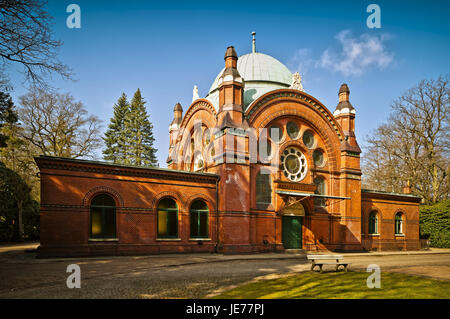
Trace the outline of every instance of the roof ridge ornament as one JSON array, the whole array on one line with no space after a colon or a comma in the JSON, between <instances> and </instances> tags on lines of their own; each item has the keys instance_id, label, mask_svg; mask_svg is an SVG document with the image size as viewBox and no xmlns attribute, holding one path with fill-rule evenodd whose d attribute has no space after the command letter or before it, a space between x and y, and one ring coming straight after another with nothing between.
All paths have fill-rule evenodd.
<instances>
[{"instance_id":1,"label":"roof ridge ornament","mask_svg":"<svg viewBox=\"0 0 450 319\"><path fill-rule=\"evenodd\" d=\"M193 102L198 99L199 99L198 89L197 85L194 85L193 91L193 95L192 102Z\"/></svg>"},{"instance_id":2,"label":"roof ridge ornament","mask_svg":"<svg viewBox=\"0 0 450 319\"><path fill-rule=\"evenodd\" d=\"M255 38L256 32L252 32L252 53L256 53L256 40Z\"/></svg>"},{"instance_id":3,"label":"roof ridge ornament","mask_svg":"<svg viewBox=\"0 0 450 319\"><path fill-rule=\"evenodd\" d=\"M301 74L300 76L299 72L295 72L292 76L292 85L291 83L290 89L294 89L296 90L303 91L304 93L303 87L301 82L302 80Z\"/></svg>"}]
</instances>

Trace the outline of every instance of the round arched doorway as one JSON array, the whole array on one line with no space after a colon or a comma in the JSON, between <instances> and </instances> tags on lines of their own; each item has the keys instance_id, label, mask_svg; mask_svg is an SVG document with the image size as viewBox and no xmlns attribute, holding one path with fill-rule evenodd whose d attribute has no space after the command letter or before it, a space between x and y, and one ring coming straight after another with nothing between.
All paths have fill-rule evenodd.
<instances>
[{"instance_id":1,"label":"round arched doorway","mask_svg":"<svg viewBox=\"0 0 450 319\"><path fill-rule=\"evenodd\" d=\"M299 202L287 206L281 211L282 219L282 239L283 245L285 249L302 249L302 227L304 219L305 213L305 209L303 205Z\"/></svg>"}]
</instances>

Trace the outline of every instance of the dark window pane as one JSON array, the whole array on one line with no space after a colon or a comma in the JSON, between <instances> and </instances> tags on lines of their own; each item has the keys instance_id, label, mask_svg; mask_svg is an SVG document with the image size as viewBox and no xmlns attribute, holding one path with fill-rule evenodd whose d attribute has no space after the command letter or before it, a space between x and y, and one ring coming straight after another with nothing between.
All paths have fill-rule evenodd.
<instances>
[{"instance_id":1,"label":"dark window pane","mask_svg":"<svg viewBox=\"0 0 450 319\"><path fill-rule=\"evenodd\" d=\"M169 211L168 214L168 222L167 220L168 225L167 230L168 228L167 236L177 236L178 232L177 233L178 227L177 212L171 211Z\"/></svg>"},{"instance_id":2,"label":"dark window pane","mask_svg":"<svg viewBox=\"0 0 450 319\"><path fill-rule=\"evenodd\" d=\"M371 212L369 216L369 234L377 234L378 232L378 218L376 212Z\"/></svg>"},{"instance_id":3,"label":"dark window pane","mask_svg":"<svg viewBox=\"0 0 450 319\"><path fill-rule=\"evenodd\" d=\"M198 214L195 212L191 212L190 215L190 236L193 237L198 237L199 233L198 232Z\"/></svg>"},{"instance_id":4,"label":"dark window pane","mask_svg":"<svg viewBox=\"0 0 450 319\"><path fill-rule=\"evenodd\" d=\"M272 193L271 182L271 177L269 173L265 174L259 172L256 177L256 202L259 203L266 204L270 204L271 202Z\"/></svg>"},{"instance_id":5,"label":"dark window pane","mask_svg":"<svg viewBox=\"0 0 450 319\"><path fill-rule=\"evenodd\" d=\"M199 233L198 235L202 237L207 237L208 235L208 214L207 212L204 212L200 213L200 222Z\"/></svg>"},{"instance_id":6,"label":"dark window pane","mask_svg":"<svg viewBox=\"0 0 450 319\"><path fill-rule=\"evenodd\" d=\"M115 210L111 208L105 208L104 211L104 234L103 232L104 237L110 238L114 238L116 235L115 211Z\"/></svg>"},{"instance_id":7,"label":"dark window pane","mask_svg":"<svg viewBox=\"0 0 450 319\"><path fill-rule=\"evenodd\" d=\"M316 189L315 193L319 195L325 195L325 186L324 179L320 177L314 179L314 184L316 185ZM314 201L316 206L325 206L325 198L319 197L315 197Z\"/></svg>"}]
</instances>

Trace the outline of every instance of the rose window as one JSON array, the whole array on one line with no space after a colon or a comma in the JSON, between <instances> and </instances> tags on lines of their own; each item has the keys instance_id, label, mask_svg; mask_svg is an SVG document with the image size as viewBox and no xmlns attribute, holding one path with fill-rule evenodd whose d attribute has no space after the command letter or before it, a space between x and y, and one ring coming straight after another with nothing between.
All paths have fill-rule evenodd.
<instances>
[{"instance_id":1,"label":"rose window","mask_svg":"<svg viewBox=\"0 0 450 319\"><path fill-rule=\"evenodd\" d=\"M281 156L281 165L284 175L289 179L294 182L301 181L306 176L307 170L307 163L306 158L301 152L301 151L294 147L287 147Z\"/></svg>"}]
</instances>

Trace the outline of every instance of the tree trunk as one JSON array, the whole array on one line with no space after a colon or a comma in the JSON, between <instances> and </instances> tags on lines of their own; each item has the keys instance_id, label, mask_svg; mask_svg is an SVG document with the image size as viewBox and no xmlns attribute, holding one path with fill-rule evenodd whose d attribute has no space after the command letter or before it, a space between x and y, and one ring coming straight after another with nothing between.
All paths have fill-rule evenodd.
<instances>
[{"instance_id":1,"label":"tree trunk","mask_svg":"<svg viewBox=\"0 0 450 319\"><path fill-rule=\"evenodd\" d=\"M23 216L23 202L22 200L18 200L17 202L18 210L18 224L20 240L24 238L24 233Z\"/></svg>"}]
</instances>

